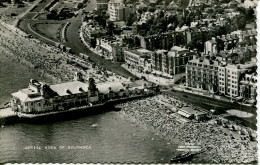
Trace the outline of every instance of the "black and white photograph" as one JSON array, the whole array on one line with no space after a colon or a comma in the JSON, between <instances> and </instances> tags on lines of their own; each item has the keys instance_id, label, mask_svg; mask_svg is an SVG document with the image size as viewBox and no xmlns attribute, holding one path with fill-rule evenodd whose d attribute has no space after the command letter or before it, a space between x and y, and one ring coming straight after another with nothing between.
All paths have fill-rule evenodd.
<instances>
[{"instance_id":1,"label":"black and white photograph","mask_svg":"<svg viewBox=\"0 0 260 165\"><path fill-rule=\"evenodd\" d=\"M0 164L13 163L71 163L156 164L258 164L257 119L257 90L257 17L258 0L0 0Z\"/></svg>"}]
</instances>

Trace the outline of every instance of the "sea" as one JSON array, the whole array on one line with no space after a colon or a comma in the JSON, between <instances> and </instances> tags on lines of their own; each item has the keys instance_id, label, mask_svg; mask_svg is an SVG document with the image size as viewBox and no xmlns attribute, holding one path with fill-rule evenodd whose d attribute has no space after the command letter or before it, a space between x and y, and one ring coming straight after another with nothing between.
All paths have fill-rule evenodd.
<instances>
[{"instance_id":1,"label":"sea","mask_svg":"<svg viewBox=\"0 0 260 165\"><path fill-rule=\"evenodd\" d=\"M5 163L110 163L169 163L170 158L176 153L177 144L171 144L167 138L161 136L148 129L141 126L123 117L111 109L110 112L89 116L83 116L67 120L56 120L51 122L41 123L15 123L0 127L0 164ZM42 74L14 61L0 56L0 92L1 94L0 105L2 105L10 99L11 93L17 91L18 89L27 87L30 79L33 78L48 82Z\"/></svg>"}]
</instances>

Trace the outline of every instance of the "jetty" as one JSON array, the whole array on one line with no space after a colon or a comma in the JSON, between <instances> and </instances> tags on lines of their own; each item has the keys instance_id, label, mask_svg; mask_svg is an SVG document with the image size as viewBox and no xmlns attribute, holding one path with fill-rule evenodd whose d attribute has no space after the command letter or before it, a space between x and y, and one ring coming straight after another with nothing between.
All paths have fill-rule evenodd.
<instances>
[{"instance_id":1,"label":"jetty","mask_svg":"<svg viewBox=\"0 0 260 165\"><path fill-rule=\"evenodd\" d=\"M12 121L16 119L18 119L18 117L17 113L15 113L10 107L8 108L0 109L0 124L3 125L7 123L8 122Z\"/></svg>"}]
</instances>

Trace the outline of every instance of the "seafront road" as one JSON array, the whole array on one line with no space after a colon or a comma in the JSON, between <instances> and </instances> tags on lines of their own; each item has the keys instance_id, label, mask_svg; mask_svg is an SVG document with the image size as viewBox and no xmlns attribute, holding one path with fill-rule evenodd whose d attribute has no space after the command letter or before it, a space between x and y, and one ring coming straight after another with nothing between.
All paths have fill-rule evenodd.
<instances>
[{"instance_id":1,"label":"seafront road","mask_svg":"<svg viewBox=\"0 0 260 165\"><path fill-rule=\"evenodd\" d=\"M80 26L81 28L83 14L81 13L80 13L75 17L73 17L70 21L71 24L69 25L67 31L66 29L66 34L68 42L64 44L69 47L70 47L72 51L76 54L80 53L84 53L88 55L93 61L101 66L103 66L108 69L118 74L124 75L124 77L137 77L135 76L120 65L120 63L117 63L109 61L101 57L95 53L93 52L84 45L80 38L79 32Z\"/></svg>"}]
</instances>

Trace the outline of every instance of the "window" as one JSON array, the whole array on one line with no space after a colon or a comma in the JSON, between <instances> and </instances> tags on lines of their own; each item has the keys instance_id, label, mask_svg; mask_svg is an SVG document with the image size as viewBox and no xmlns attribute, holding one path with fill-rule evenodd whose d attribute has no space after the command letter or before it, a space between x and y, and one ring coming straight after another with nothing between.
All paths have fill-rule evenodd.
<instances>
[{"instance_id":1,"label":"window","mask_svg":"<svg viewBox=\"0 0 260 165\"><path fill-rule=\"evenodd\" d=\"M25 106L28 106L28 103L26 101Z\"/></svg>"}]
</instances>

